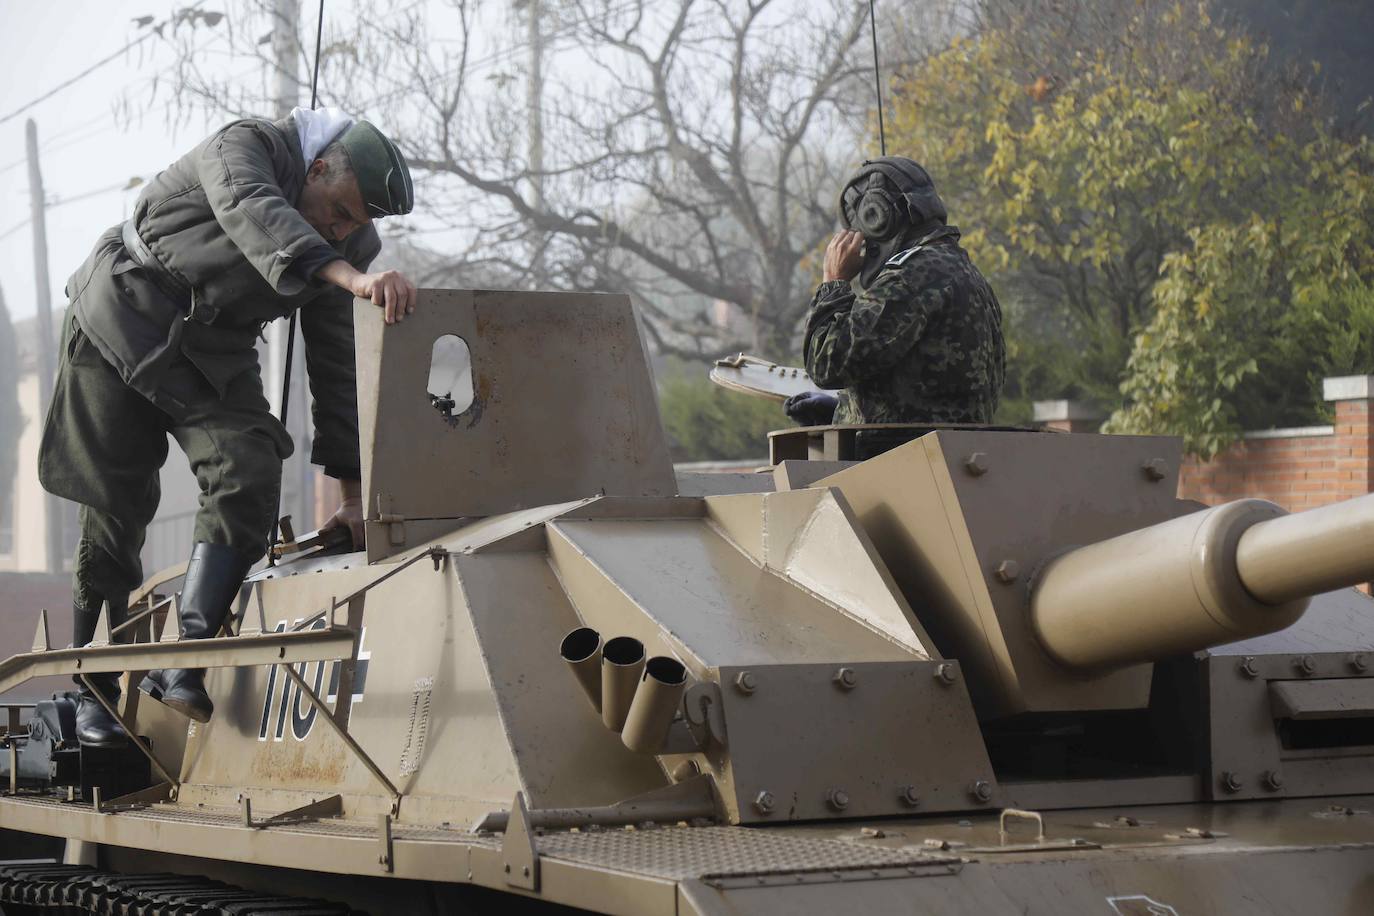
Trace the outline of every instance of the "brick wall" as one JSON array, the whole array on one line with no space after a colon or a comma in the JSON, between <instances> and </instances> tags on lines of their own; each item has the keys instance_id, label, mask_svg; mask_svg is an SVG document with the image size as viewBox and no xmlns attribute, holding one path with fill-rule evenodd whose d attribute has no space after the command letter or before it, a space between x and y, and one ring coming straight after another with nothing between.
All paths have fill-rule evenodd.
<instances>
[{"instance_id":1,"label":"brick wall","mask_svg":"<svg viewBox=\"0 0 1374 916\"><path fill-rule=\"evenodd\" d=\"M1370 426L1371 376L1327 380L1326 392L1335 409L1335 424L1329 427L1251 433L1209 462L1189 457L1180 470L1179 496L1211 504L1249 497L1268 499L1293 512L1308 509L1374 492L1374 466L1370 458L1371 430Z\"/></svg>"}]
</instances>

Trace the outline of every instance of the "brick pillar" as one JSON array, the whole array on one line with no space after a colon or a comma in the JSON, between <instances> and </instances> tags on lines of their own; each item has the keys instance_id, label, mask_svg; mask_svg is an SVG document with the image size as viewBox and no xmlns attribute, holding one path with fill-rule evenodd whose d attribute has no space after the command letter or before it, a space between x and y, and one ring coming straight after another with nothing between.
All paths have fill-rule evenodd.
<instances>
[{"instance_id":1,"label":"brick pillar","mask_svg":"<svg viewBox=\"0 0 1374 916\"><path fill-rule=\"evenodd\" d=\"M1084 401L1070 400L1050 400L1033 402L1033 424L1042 428L1073 433L1093 433L1098 432L1105 418L1102 411L1094 405Z\"/></svg>"},{"instance_id":2,"label":"brick pillar","mask_svg":"<svg viewBox=\"0 0 1374 916\"><path fill-rule=\"evenodd\" d=\"M1374 442L1374 432L1371 428L1371 407L1374 403L1374 375L1325 378L1323 382L1324 398L1333 403L1335 411L1334 435L1336 440L1337 499L1348 499L1374 492L1374 463L1371 459L1371 446ZM1374 594L1374 583L1365 583L1359 587L1367 593Z\"/></svg>"},{"instance_id":3,"label":"brick pillar","mask_svg":"<svg viewBox=\"0 0 1374 916\"><path fill-rule=\"evenodd\" d=\"M1374 402L1374 375L1327 378L1323 381L1324 398L1333 403L1335 411L1334 433L1336 441L1336 464L1338 480L1338 498L1347 499L1374 492L1374 465L1371 461L1371 443L1374 438L1371 428L1371 406Z\"/></svg>"}]
</instances>

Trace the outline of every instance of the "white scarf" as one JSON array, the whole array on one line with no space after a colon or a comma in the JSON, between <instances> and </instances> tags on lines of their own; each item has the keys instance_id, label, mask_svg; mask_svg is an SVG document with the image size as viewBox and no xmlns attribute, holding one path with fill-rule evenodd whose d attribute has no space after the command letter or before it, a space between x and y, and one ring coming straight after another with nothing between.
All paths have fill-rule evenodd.
<instances>
[{"instance_id":1,"label":"white scarf","mask_svg":"<svg viewBox=\"0 0 1374 916\"><path fill-rule=\"evenodd\" d=\"M296 107L290 112L297 128L304 161L307 167L315 160L323 149L354 123L354 119L338 108L325 108L313 110Z\"/></svg>"}]
</instances>

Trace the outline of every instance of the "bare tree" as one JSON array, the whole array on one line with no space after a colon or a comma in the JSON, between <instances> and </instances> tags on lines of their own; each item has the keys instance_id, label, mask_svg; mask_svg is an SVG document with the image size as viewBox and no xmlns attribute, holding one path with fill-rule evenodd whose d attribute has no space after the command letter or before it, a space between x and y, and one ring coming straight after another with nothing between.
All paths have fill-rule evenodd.
<instances>
[{"instance_id":1,"label":"bare tree","mask_svg":"<svg viewBox=\"0 0 1374 916\"><path fill-rule=\"evenodd\" d=\"M528 285L533 264L541 264L546 283L568 289L628 289L644 308L654 340L665 351L700 357L741 346L781 356L791 351L812 278L808 263L834 226L834 201L843 172L866 152L873 66L867 51L868 5L847 0L543 0L544 87L537 95L519 91L530 41L519 35L492 42L491 7L479 8L477 0L395 1L354 15L333 11L327 24L321 76L321 100L377 121L396 136L422 180L419 194L426 232L437 233L435 247L457 261L478 262ZM188 32L174 84L184 103L238 115L265 110L271 79L255 86L208 74ZM271 74L270 3L247 0L230 12L224 40L232 57L261 60L263 74ZM542 169L531 167L527 129L530 97L542 104Z\"/></svg>"}]
</instances>

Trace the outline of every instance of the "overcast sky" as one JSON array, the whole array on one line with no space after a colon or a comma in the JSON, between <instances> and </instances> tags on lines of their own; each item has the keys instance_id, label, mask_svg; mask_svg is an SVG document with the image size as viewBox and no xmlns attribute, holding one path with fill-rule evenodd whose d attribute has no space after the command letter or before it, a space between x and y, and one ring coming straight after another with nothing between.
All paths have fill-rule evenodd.
<instances>
[{"instance_id":1,"label":"overcast sky","mask_svg":"<svg viewBox=\"0 0 1374 916\"><path fill-rule=\"evenodd\" d=\"M166 122L166 91L136 120L116 116L116 106L126 93L139 102L150 97L154 76L165 72L173 56L153 37L28 110L0 123L0 280L11 315L19 319L35 312L35 284L24 123L31 117L37 125L44 184L49 204L47 227L53 306L64 304L63 285L88 252L99 233L125 218L139 191L122 189L133 176L150 177L203 137L207 126L200 120L173 128ZM37 3L26 0L0 0L0 23L8 40L0 87L0 119L8 115L145 33L134 26L133 18L151 14L162 20L185 0L157 0ZM90 192L99 192L79 201L63 202Z\"/></svg>"}]
</instances>

